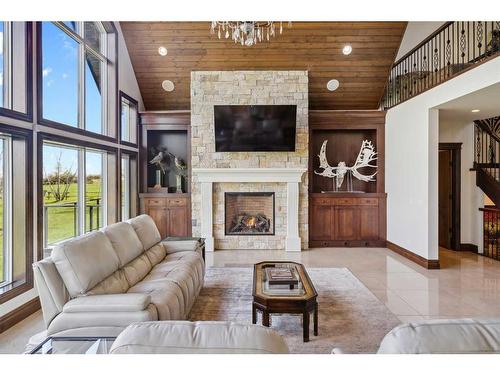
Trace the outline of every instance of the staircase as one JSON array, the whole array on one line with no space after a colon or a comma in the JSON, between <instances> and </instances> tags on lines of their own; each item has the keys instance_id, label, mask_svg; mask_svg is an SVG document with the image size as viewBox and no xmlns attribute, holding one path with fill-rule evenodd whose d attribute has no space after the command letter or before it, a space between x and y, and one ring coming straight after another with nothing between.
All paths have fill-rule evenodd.
<instances>
[{"instance_id":1,"label":"staircase","mask_svg":"<svg viewBox=\"0 0 500 375\"><path fill-rule=\"evenodd\" d=\"M500 117L497 117L488 119L475 121L474 163L473 168L476 172L476 185L494 202L497 207L500 207Z\"/></svg>"},{"instance_id":2,"label":"staircase","mask_svg":"<svg viewBox=\"0 0 500 375\"><path fill-rule=\"evenodd\" d=\"M480 209L483 213L483 235L484 255L493 259L500 260L500 158L500 117L496 117L488 119L475 121L474 163L473 168L476 172L476 184L494 203L496 207L487 207Z\"/></svg>"}]
</instances>

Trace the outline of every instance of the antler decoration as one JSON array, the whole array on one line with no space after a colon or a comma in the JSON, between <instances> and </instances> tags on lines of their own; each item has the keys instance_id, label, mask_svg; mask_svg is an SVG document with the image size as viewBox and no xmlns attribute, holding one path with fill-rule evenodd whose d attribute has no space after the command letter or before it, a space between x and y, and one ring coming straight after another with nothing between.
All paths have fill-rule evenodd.
<instances>
[{"instance_id":1,"label":"antler decoration","mask_svg":"<svg viewBox=\"0 0 500 375\"><path fill-rule=\"evenodd\" d=\"M323 171L314 171L315 174L331 178L336 180L336 189L340 188L343 183L345 175L349 172L353 176L362 181L369 182L375 181L375 176L378 172L368 175L361 174L359 170L363 168L377 168L377 166L370 164L372 161L377 160L375 149L371 141L365 140L363 141L355 163L352 167L347 167L346 163L342 161L338 163L337 167L330 166L326 157L326 152L327 140L325 140L322 145L318 156L320 163L319 167Z\"/></svg>"}]
</instances>

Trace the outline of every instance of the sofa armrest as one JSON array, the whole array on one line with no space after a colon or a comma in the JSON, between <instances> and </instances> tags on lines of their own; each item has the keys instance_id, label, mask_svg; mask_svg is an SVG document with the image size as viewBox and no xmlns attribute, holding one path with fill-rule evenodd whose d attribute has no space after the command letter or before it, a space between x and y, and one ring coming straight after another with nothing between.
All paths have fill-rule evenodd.
<instances>
[{"instance_id":1,"label":"sofa armrest","mask_svg":"<svg viewBox=\"0 0 500 375\"><path fill-rule=\"evenodd\" d=\"M149 295L137 293L126 293L122 294L111 294L83 296L73 299L64 305L63 310L64 313L97 312L132 312L145 310L151 302L151 298Z\"/></svg>"},{"instance_id":2,"label":"sofa armrest","mask_svg":"<svg viewBox=\"0 0 500 375\"><path fill-rule=\"evenodd\" d=\"M165 241L165 240L161 242L166 250L167 254L172 254L172 253L188 251L194 251L198 252L201 251L201 243L197 240L171 240Z\"/></svg>"},{"instance_id":3,"label":"sofa armrest","mask_svg":"<svg viewBox=\"0 0 500 375\"><path fill-rule=\"evenodd\" d=\"M390 331L383 339L378 350L378 354L467 354L500 353L500 319L464 319L432 320L401 324Z\"/></svg>"}]
</instances>

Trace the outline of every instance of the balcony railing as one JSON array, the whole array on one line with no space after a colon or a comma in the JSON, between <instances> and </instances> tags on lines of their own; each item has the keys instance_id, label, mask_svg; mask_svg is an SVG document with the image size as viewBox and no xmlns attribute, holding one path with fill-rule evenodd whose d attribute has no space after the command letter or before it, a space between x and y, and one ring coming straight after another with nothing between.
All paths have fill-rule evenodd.
<instances>
[{"instance_id":1,"label":"balcony railing","mask_svg":"<svg viewBox=\"0 0 500 375\"><path fill-rule=\"evenodd\" d=\"M67 202L69 203L49 204L43 206L44 212L44 249L62 240L73 237L78 236L78 206L77 202ZM85 232L87 232L99 229L101 225L101 203L100 205L101 198L95 198L87 201L85 205L85 211L86 219Z\"/></svg>"},{"instance_id":2,"label":"balcony railing","mask_svg":"<svg viewBox=\"0 0 500 375\"><path fill-rule=\"evenodd\" d=\"M462 73L478 64L500 54L500 21L457 21L455 22L448 22L396 62L391 69L381 105L385 109L395 106Z\"/></svg>"}]
</instances>

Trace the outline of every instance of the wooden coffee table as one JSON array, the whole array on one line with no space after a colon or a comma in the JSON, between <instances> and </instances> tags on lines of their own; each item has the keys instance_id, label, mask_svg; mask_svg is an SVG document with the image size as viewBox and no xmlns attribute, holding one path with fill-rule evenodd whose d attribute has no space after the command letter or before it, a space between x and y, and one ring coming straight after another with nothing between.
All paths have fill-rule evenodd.
<instances>
[{"instance_id":1,"label":"wooden coffee table","mask_svg":"<svg viewBox=\"0 0 500 375\"><path fill-rule=\"evenodd\" d=\"M258 263L254 265L253 288L252 323L257 324L257 310L262 311L262 322L264 326L270 327L270 314L301 314L303 317L303 342L309 342L309 336L310 314L314 313L314 335L318 336L318 312L317 293L303 265L295 262L270 261ZM294 269L300 283L292 289L286 286L282 287L270 287L267 278L265 270L268 267L289 267Z\"/></svg>"}]
</instances>

